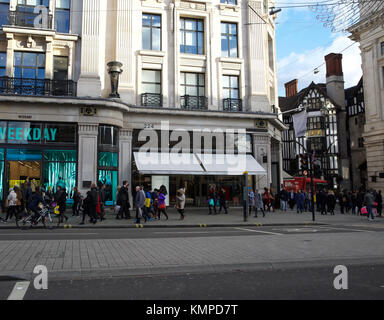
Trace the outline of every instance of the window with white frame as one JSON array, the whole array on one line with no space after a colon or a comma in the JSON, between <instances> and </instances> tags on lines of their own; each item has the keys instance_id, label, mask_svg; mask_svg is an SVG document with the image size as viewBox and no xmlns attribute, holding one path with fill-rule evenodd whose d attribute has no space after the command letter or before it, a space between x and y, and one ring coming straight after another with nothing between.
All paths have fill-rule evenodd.
<instances>
[{"instance_id":1,"label":"window with white frame","mask_svg":"<svg viewBox=\"0 0 384 320\"><path fill-rule=\"evenodd\" d=\"M4 25L8 25L9 21L8 22L10 4L10 0L0 0L0 27Z\"/></svg>"},{"instance_id":2,"label":"window with white frame","mask_svg":"<svg viewBox=\"0 0 384 320\"><path fill-rule=\"evenodd\" d=\"M204 54L204 21L199 19L185 18L180 18L180 28L181 36L180 51L181 53L196 54L200 54L200 55Z\"/></svg>"},{"instance_id":3,"label":"window with white frame","mask_svg":"<svg viewBox=\"0 0 384 320\"><path fill-rule=\"evenodd\" d=\"M158 15L143 13L142 18L142 48L145 50L152 50L161 51L161 15Z\"/></svg>"},{"instance_id":4,"label":"window with white frame","mask_svg":"<svg viewBox=\"0 0 384 320\"><path fill-rule=\"evenodd\" d=\"M56 0L55 3L55 28L58 33L69 33L70 29L70 0Z\"/></svg>"},{"instance_id":5,"label":"window with white frame","mask_svg":"<svg viewBox=\"0 0 384 320\"><path fill-rule=\"evenodd\" d=\"M238 56L238 39L237 24L235 23L222 22L221 25L221 47L222 57L230 57L237 58Z\"/></svg>"}]
</instances>

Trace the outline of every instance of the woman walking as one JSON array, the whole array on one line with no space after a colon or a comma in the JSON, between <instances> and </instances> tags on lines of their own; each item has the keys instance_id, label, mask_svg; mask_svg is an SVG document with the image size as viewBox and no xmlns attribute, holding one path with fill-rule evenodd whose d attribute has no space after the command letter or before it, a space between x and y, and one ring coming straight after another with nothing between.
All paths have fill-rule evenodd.
<instances>
[{"instance_id":1,"label":"woman walking","mask_svg":"<svg viewBox=\"0 0 384 320\"><path fill-rule=\"evenodd\" d=\"M184 214L185 202L185 198L186 200L184 189L180 188L177 192L176 197L176 208L180 215L180 220L184 220L185 216Z\"/></svg>"},{"instance_id":2,"label":"woman walking","mask_svg":"<svg viewBox=\"0 0 384 320\"><path fill-rule=\"evenodd\" d=\"M17 207L17 195L13 188L11 188L7 199L8 201L8 207L6 217L4 221L5 222L9 222L14 215L16 219Z\"/></svg>"},{"instance_id":3,"label":"woman walking","mask_svg":"<svg viewBox=\"0 0 384 320\"><path fill-rule=\"evenodd\" d=\"M327 208L331 215L333 215L335 214L334 211L336 203L336 199L333 191L331 189L327 197Z\"/></svg>"},{"instance_id":4,"label":"woman walking","mask_svg":"<svg viewBox=\"0 0 384 320\"><path fill-rule=\"evenodd\" d=\"M163 212L164 216L165 214L166 220L168 220L168 216L166 210L166 195L162 192L165 190L160 190L160 192L158 198L158 220L161 220L161 215Z\"/></svg>"},{"instance_id":5,"label":"woman walking","mask_svg":"<svg viewBox=\"0 0 384 320\"><path fill-rule=\"evenodd\" d=\"M79 192L77 187L74 187L73 192L72 200L74 201L72 209L73 213L72 217L73 216L79 216L79 214L81 203L81 196L80 192Z\"/></svg>"},{"instance_id":6,"label":"woman walking","mask_svg":"<svg viewBox=\"0 0 384 320\"><path fill-rule=\"evenodd\" d=\"M257 189L255 192L254 200L255 214L254 218L255 217L256 218L258 217L257 213L259 208L262 213L264 218L265 216L264 204L263 201L262 196Z\"/></svg>"},{"instance_id":7,"label":"woman walking","mask_svg":"<svg viewBox=\"0 0 384 320\"><path fill-rule=\"evenodd\" d=\"M217 213L216 209L217 197L216 191L214 186L211 185L208 192L208 199L209 211L209 215L213 214L212 213L212 207L214 211L214 215L218 214Z\"/></svg>"}]
</instances>

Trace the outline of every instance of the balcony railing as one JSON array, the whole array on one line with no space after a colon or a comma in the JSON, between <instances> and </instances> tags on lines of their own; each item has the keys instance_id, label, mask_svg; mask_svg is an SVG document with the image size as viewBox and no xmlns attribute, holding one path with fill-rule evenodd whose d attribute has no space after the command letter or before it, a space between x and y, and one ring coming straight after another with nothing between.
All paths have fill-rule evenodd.
<instances>
[{"instance_id":1,"label":"balcony railing","mask_svg":"<svg viewBox=\"0 0 384 320\"><path fill-rule=\"evenodd\" d=\"M181 106L183 109L194 110L207 110L208 108L208 100L206 97L200 96L196 96L184 95L186 96L181 96Z\"/></svg>"},{"instance_id":2,"label":"balcony railing","mask_svg":"<svg viewBox=\"0 0 384 320\"><path fill-rule=\"evenodd\" d=\"M224 111L236 112L240 112L243 111L242 104L242 100L240 99L232 99L228 98L223 100L223 107Z\"/></svg>"},{"instance_id":3,"label":"balcony railing","mask_svg":"<svg viewBox=\"0 0 384 320\"><path fill-rule=\"evenodd\" d=\"M145 93L141 95L141 105L147 107L162 107L163 105L163 99L161 94Z\"/></svg>"},{"instance_id":4,"label":"balcony railing","mask_svg":"<svg viewBox=\"0 0 384 320\"><path fill-rule=\"evenodd\" d=\"M32 12L18 11L11 11L9 14L9 25L14 26L20 26L25 27L36 28L40 24L42 29L43 28L52 29L53 27L53 19L52 15L48 15L48 20L46 21L47 25L45 26L40 14L36 14ZM38 23L36 24L35 25L35 20L38 16L39 17L36 22Z\"/></svg>"},{"instance_id":5,"label":"balcony railing","mask_svg":"<svg viewBox=\"0 0 384 320\"><path fill-rule=\"evenodd\" d=\"M69 96L73 97L77 95L77 83L73 81L69 80L61 80L39 79L24 79L20 78L0 77L0 94L20 95L33 96Z\"/></svg>"}]
</instances>

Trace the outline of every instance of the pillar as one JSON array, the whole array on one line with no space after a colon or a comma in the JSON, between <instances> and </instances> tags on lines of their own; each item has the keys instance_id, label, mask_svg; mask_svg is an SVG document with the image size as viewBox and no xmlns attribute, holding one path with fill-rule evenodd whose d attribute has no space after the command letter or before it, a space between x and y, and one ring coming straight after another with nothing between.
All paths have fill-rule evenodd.
<instances>
[{"instance_id":1,"label":"pillar","mask_svg":"<svg viewBox=\"0 0 384 320\"><path fill-rule=\"evenodd\" d=\"M132 175L131 171L132 161L132 130L128 129L120 129L119 134L119 185L121 186L124 180L127 180L130 186L129 189L130 198L131 206L132 208Z\"/></svg>"},{"instance_id":2,"label":"pillar","mask_svg":"<svg viewBox=\"0 0 384 320\"><path fill-rule=\"evenodd\" d=\"M89 183L97 183L97 177L98 155L97 151L98 143L98 124L83 124L79 123L79 145L78 168L78 183L79 191L84 194L89 190Z\"/></svg>"},{"instance_id":3,"label":"pillar","mask_svg":"<svg viewBox=\"0 0 384 320\"><path fill-rule=\"evenodd\" d=\"M267 174L262 176L256 176L256 188L261 191L264 187L269 189L272 182L271 169L272 171L271 164L271 137L267 134L253 134L253 147L254 156L256 160L267 172ZM265 163L264 161L266 156L267 158Z\"/></svg>"}]
</instances>

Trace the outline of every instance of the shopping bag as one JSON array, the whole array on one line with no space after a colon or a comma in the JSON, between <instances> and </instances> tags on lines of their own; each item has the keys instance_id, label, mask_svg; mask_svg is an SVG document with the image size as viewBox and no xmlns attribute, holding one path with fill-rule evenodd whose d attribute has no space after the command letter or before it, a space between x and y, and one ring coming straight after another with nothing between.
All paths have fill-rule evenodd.
<instances>
[{"instance_id":1,"label":"shopping bag","mask_svg":"<svg viewBox=\"0 0 384 320\"><path fill-rule=\"evenodd\" d=\"M209 200L209 205L212 206L214 206L214 200L212 199Z\"/></svg>"},{"instance_id":2,"label":"shopping bag","mask_svg":"<svg viewBox=\"0 0 384 320\"><path fill-rule=\"evenodd\" d=\"M366 207L362 207L361 210L361 215L365 215L368 214L367 208Z\"/></svg>"},{"instance_id":3,"label":"shopping bag","mask_svg":"<svg viewBox=\"0 0 384 320\"><path fill-rule=\"evenodd\" d=\"M117 205L116 205L114 209L114 213L115 215L119 214L119 213L121 206Z\"/></svg>"}]
</instances>

